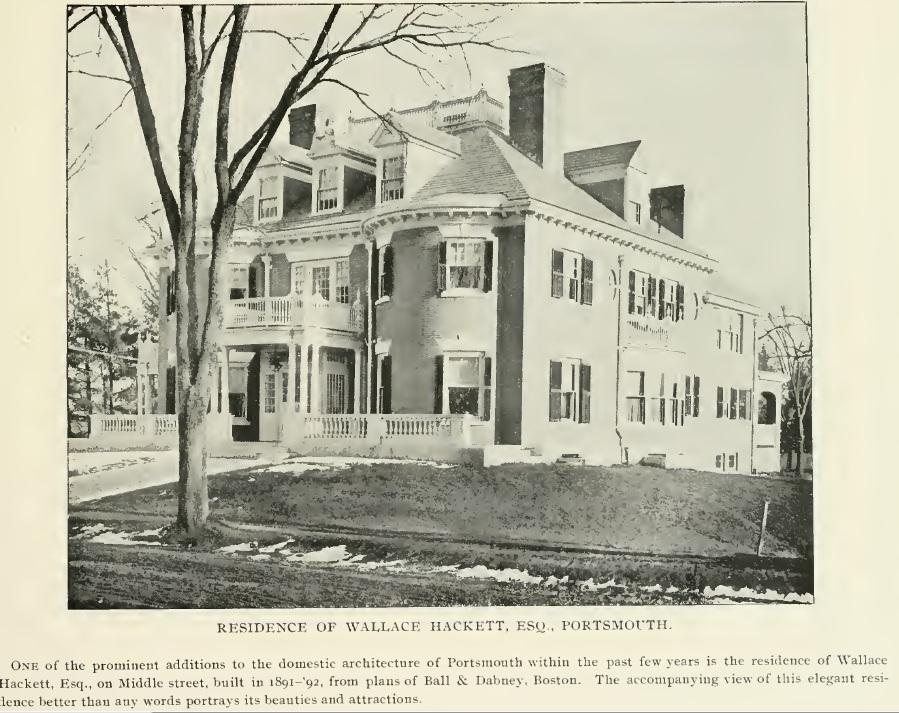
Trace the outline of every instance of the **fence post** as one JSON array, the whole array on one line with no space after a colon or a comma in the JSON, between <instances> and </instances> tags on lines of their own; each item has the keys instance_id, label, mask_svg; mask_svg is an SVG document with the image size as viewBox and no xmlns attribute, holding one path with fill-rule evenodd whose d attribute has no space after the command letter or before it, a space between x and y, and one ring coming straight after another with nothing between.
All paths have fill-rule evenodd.
<instances>
[{"instance_id":1,"label":"fence post","mask_svg":"<svg viewBox=\"0 0 899 713\"><path fill-rule=\"evenodd\" d=\"M759 536L757 551L757 556L761 556L762 552L769 508L770 501L766 499L764 503L764 506Z\"/></svg>"}]
</instances>

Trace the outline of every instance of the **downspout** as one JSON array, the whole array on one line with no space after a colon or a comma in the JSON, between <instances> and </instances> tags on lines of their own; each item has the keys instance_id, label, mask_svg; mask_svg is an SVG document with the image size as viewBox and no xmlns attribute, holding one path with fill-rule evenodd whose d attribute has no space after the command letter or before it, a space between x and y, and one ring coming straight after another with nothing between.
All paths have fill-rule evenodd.
<instances>
[{"instance_id":1,"label":"downspout","mask_svg":"<svg viewBox=\"0 0 899 713\"><path fill-rule=\"evenodd\" d=\"M618 439L619 445L619 462L625 463L624 453L623 438L619 427L620 411L620 383L621 361L621 340L622 326L621 328L622 314L621 303L623 288L622 276L623 256L619 255L618 260L618 276L617 280L618 284L617 304L616 341L616 374L615 397L615 433Z\"/></svg>"}]
</instances>

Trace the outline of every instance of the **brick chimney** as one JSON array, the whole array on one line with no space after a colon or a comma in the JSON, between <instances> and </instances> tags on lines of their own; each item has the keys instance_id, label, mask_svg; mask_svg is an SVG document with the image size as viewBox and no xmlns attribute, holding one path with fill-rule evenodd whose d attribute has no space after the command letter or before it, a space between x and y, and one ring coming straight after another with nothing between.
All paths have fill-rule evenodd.
<instances>
[{"instance_id":1,"label":"brick chimney","mask_svg":"<svg viewBox=\"0 0 899 713\"><path fill-rule=\"evenodd\" d=\"M312 104L291 109L288 116L289 126L289 140L291 144L306 149L312 148L311 147L315 132L316 105Z\"/></svg>"},{"instance_id":2,"label":"brick chimney","mask_svg":"<svg viewBox=\"0 0 899 713\"><path fill-rule=\"evenodd\" d=\"M543 63L512 69L509 74L509 133L511 141L521 152L551 172L560 176L564 176L564 159L562 149L562 108L566 78L561 72Z\"/></svg>"},{"instance_id":3,"label":"brick chimney","mask_svg":"<svg viewBox=\"0 0 899 713\"><path fill-rule=\"evenodd\" d=\"M680 237L684 238L684 210L685 188L682 184L667 187L651 188L650 193L650 219Z\"/></svg>"}]
</instances>

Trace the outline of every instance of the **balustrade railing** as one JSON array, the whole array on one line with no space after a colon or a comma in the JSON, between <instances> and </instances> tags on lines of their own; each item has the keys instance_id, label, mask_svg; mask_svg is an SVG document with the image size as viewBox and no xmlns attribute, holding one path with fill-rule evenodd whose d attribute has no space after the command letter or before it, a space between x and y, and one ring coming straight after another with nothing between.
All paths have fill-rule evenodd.
<instances>
[{"instance_id":1,"label":"balustrade railing","mask_svg":"<svg viewBox=\"0 0 899 713\"><path fill-rule=\"evenodd\" d=\"M140 415L117 414L113 415L91 415L91 439L104 435L110 436L122 435L161 436L178 434L178 424L177 415L171 414L144 414Z\"/></svg>"},{"instance_id":2,"label":"balustrade railing","mask_svg":"<svg viewBox=\"0 0 899 713\"><path fill-rule=\"evenodd\" d=\"M225 304L225 325L232 328L262 326L310 325L357 332L362 331L365 321L365 307L358 300L352 304L313 298L304 302L299 294L280 297L265 297L231 300Z\"/></svg>"}]
</instances>

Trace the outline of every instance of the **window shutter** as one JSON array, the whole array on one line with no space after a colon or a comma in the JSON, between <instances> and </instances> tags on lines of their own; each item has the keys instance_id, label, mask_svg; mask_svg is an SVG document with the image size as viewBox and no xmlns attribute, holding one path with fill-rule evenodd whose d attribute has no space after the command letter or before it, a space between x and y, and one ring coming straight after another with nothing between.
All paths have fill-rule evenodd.
<instances>
[{"instance_id":1,"label":"window shutter","mask_svg":"<svg viewBox=\"0 0 899 713\"><path fill-rule=\"evenodd\" d=\"M383 390L382 408L381 412L387 414L392 413L391 406L391 390L392 362L390 354L382 357L381 366L381 383Z\"/></svg>"},{"instance_id":2,"label":"window shutter","mask_svg":"<svg viewBox=\"0 0 899 713\"><path fill-rule=\"evenodd\" d=\"M371 280L373 299L377 299L381 296L380 292L379 277L379 254L380 252L375 242L372 243L371 262Z\"/></svg>"},{"instance_id":3,"label":"window shutter","mask_svg":"<svg viewBox=\"0 0 899 713\"><path fill-rule=\"evenodd\" d=\"M724 391L723 387L718 386L717 389L717 409L716 413L718 418L722 418L724 414Z\"/></svg>"},{"instance_id":4,"label":"window shutter","mask_svg":"<svg viewBox=\"0 0 899 713\"><path fill-rule=\"evenodd\" d=\"M562 374L562 362L550 361L549 400L549 421L557 421L561 420L561 396Z\"/></svg>"},{"instance_id":5,"label":"window shutter","mask_svg":"<svg viewBox=\"0 0 899 713\"><path fill-rule=\"evenodd\" d=\"M561 298L563 295L563 263L564 257L562 252L557 250L552 250L551 273L551 296L554 298Z\"/></svg>"},{"instance_id":6,"label":"window shutter","mask_svg":"<svg viewBox=\"0 0 899 713\"><path fill-rule=\"evenodd\" d=\"M446 241L441 240L438 245L438 253L436 269L437 271L437 290L438 294L442 292L446 289L446 277L447 245Z\"/></svg>"},{"instance_id":7,"label":"window shutter","mask_svg":"<svg viewBox=\"0 0 899 713\"><path fill-rule=\"evenodd\" d=\"M684 318L684 286L681 284L677 284L676 289L676 297L675 320L676 322Z\"/></svg>"},{"instance_id":8,"label":"window shutter","mask_svg":"<svg viewBox=\"0 0 899 713\"><path fill-rule=\"evenodd\" d=\"M647 312L654 313L657 295L657 283L655 277L650 276L648 279L648 284L647 288L648 292L648 303Z\"/></svg>"},{"instance_id":9,"label":"window shutter","mask_svg":"<svg viewBox=\"0 0 899 713\"><path fill-rule=\"evenodd\" d=\"M483 391L484 395L484 403L482 409L481 419L485 421L490 420L491 408L492 380L492 358L489 356L485 356L484 359Z\"/></svg>"},{"instance_id":10,"label":"window shutter","mask_svg":"<svg viewBox=\"0 0 899 713\"><path fill-rule=\"evenodd\" d=\"M635 274L633 271L629 271L629 288L628 313L633 314L635 310Z\"/></svg>"},{"instance_id":11,"label":"window shutter","mask_svg":"<svg viewBox=\"0 0 899 713\"><path fill-rule=\"evenodd\" d=\"M694 418L699 416L699 408L700 386L700 376L694 376L693 381L693 414Z\"/></svg>"},{"instance_id":12,"label":"window shutter","mask_svg":"<svg viewBox=\"0 0 899 713\"><path fill-rule=\"evenodd\" d=\"M443 355L435 355L435 362L434 397L434 414L443 414Z\"/></svg>"},{"instance_id":13,"label":"window shutter","mask_svg":"<svg viewBox=\"0 0 899 713\"><path fill-rule=\"evenodd\" d=\"M591 401L591 366L588 364L581 364L580 369L580 423L590 423Z\"/></svg>"},{"instance_id":14,"label":"window shutter","mask_svg":"<svg viewBox=\"0 0 899 713\"><path fill-rule=\"evenodd\" d=\"M583 259L582 280L582 287L581 291L582 303L588 305L592 305L593 299L593 260L586 258Z\"/></svg>"},{"instance_id":15,"label":"window shutter","mask_svg":"<svg viewBox=\"0 0 899 713\"><path fill-rule=\"evenodd\" d=\"M659 279L658 284L658 317L661 321L665 316L665 279Z\"/></svg>"},{"instance_id":16,"label":"window shutter","mask_svg":"<svg viewBox=\"0 0 899 713\"><path fill-rule=\"evenodd\" d=\"M394 255L392 245L388 245L384 247L383 260L383 283L382 287L384 296L392 296L394 280Z\"/></svg>"},{"instance_id":17,"label":"window shutter","mask_svg":"<svg viewBox=\"0 0 899 713\"><path fill-rule=\"evenodd\" d=\"M490 292L493 287L493 251L494 245L491 240L486 240L484 247L484 265L483 292Z\"/></svg>"}]
</instances>

